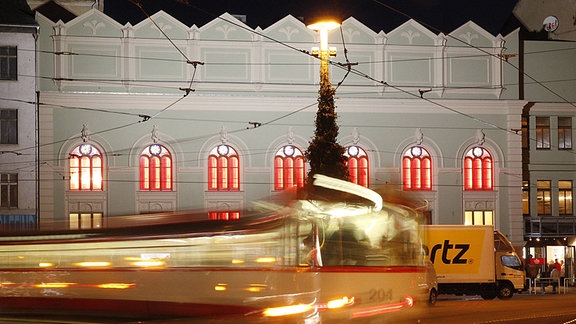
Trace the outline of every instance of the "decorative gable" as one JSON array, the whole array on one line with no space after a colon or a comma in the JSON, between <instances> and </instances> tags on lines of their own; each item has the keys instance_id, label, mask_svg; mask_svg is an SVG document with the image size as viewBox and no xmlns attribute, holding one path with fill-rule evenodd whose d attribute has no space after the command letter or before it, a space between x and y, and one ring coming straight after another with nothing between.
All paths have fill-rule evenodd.
<instances>
[{"instance_id":1,"label":"decorative gable","mask_svg":"<svg viewBox=\"0 0 576 324\"><path fill-rule=\"evenodd\" d=\"M485 30L470 20L469 22L456 29L452 32L448 34L447 43L448 46L459 47L467 47L471 46L476 47L495 47L499 46L495 37Z\"/></svg>"},{"instance_id":2,"label":"decorative gable","mask_svg":"<svg viewBox=\"0 0 576 324\"><path fill-rule=\"evenodd\" d=\"M377 34L369 28L351 16L342 23L342 33L344 37L346 44L375 44L376 42Z\"/></svg>"},{"instance_id":3,"label":"decorative gable","mask_svg":"<svg viewBox=\"0 0 576 324\"><path fill-rule=\"evenodd\" d=\"M304 23L292 16L288 15L282 19L267 28L263 32L263 34L277 41L284 42L314 42L313 31L309 30L304 24ZM263 41L267 41L266 39Z\"/></svg>"},{"instance_id":4,"label":"decorative gable","mask_svg":"<svg viewBox=\"0 0 576 324\"><path fill-rule=\"evenodd\" d=\"M91 9L91 10L65 24L66 34L73 36L89 36L112 37L122 37L121 27L123 27L117 22L103 13L95 9Z\"/></svg>"},{"instance_id":5,"label":"decorative gable","mask_svg":"<svg viewBox=\"0 0 576 324\"><path fill-rule=\"evenodd\" d=\"M203 26L199 30L199 38L202 40L233 40L252 41L254 38L253 30L248 26L233 16L228 13L225 13Z\"/></svg>"},{"instance_id":6,"label":"decorative gable","mask_svg":"<svg viewBox=\"0 0 576 324\"><path fill-rule=\"evenodd\" d=\"M159 11L147 19L142 21L134 26L134 36L137 38L165 38L167 37L171 39L188 39L188 27L163 11Z\"/></svg>"},{"instance_id":7,"label":"decorative gable","mask_svg":"<svg viewBox=\"0 0 576 324\"><path fill-rule=\"evenodd\" d=\"M428 46L432 46L436 45L437 34L436 35L414 20L411 19L395 29L390 32L387 36L387 43L393 45L411 45Z\"/></svg>"}]
</instances>

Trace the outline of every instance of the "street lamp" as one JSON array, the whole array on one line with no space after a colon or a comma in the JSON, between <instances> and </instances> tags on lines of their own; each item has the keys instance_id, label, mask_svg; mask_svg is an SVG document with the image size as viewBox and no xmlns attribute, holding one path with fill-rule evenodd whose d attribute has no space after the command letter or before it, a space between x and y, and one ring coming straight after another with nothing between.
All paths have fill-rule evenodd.
<instances>
[{"instance_id":1,"label":"street lamp","mask_svg":"<svg viewBox=\"0 0 576 324\"><path fill-rule=\"evenodd\" d=\"M336 122L337 117L334 99L335 90L330 83L328 65L330 56L335 56L336 50L328 48L328 32L340 26L340 24L334 20L324 20L307 26L307 27L320 33L320 47L316 52L313 48L312 54L320 58L320 87L318 101L318 109L316 114L315 123L316 128L314 136L310 142L305 155L307 160L310 165L310 170L307 177L307 182L311 191L321 190L319 188L311 189L315 174L319 174L343 180L348 180L348 170L346 165L345 148L338 144L337 141L339 128Z\"/></svg>"},{"instance_id":2,"label":"street lamp","mask_svg":"<svg viewBox=\"0 0 576 324\"><path fill-rule=\"evenodd\" d=\"M314 23L307 26L310 29L320 33L320 46L319 50L312 48L312 54L315 56L319 56L321 62L320 69L320 84L329 83L329 78L328 65L329 57L336 56L336 48L329 48L328 43L328 31L338 28L340 24L334 20L326 20Z\"/></svg>"}]
</instances>

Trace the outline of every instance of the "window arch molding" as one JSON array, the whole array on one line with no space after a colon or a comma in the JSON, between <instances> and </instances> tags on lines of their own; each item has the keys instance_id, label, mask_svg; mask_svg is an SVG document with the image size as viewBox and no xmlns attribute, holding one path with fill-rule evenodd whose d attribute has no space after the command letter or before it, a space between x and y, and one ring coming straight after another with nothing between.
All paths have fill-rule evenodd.
<instances>
[{"instance_id":1,"label":"window arch molding","mask_svg":"<svg viewBox=\"0 0 576 324\"><path fill-rule=\"evenodd\" d=\"M367 137L360 135L356 140L353 135L349 135L342 137L342 140L340 141L345 148L352 146L358 146L364 149L368 158L369 162L369 171L372 176L374 169L381 165L381 157L378 153L377 145Z\"/></svg>"},{"instance_id":2,"label":"window arch molding","mask_svg":"<svg viewBox=\"0 0 576 324\"><path fill-rule=\"evenodd\" d=\"M504 154L501 148L493 141L486 137L483 144L479 144L477 138L470 138L459 147L457 154L454 158L456 162L456 166L461 172L462 189L464 190L464 170L465 166L464 163L467 153L472 149L476 147L481 147L487 150L491 156L492 160L492 191L498 190L500 178L499 176L499 170L506 167L507 162ZM466 190L473 192L476 190Z\"/></svg>"},{"instance_id":3,"label":"window arch molding","mask_svg":"<svg viewBox=\"0 0 576 324\"><path fill-rule=\"evenodd\" d=\"M401 170L402 166L402 159L405 152L409 149L414 146L420 146L426 149L430 155L433 159L432 169L433 179L433 183L437 183L435 174L437 174L436 170L444 168L444 155L439 145L428 137L425 137L422 143L418 144L414 141L414 137L410 137L401 142L400 142L396 149L395 154L396 157L393 162L396 169Z\"/></svg>"},{"instance_id":4,"label":"window arch molding","mask_svg":"<svg viewBox=\"0 0 576 324\"><path fill-rule=\"evenodd\" d=\"M176 166L178 161L184 161L184 157L182 155L183 150L178 142L164 133L160 133L159 137L162 139L156 142L165 147L170 153L172 157L172 162L174 167ZM134 142L130 150L129 166L132 167L138 168L140 163L140 155L145 148L155 143L150 139L150 135L145 135L140 138ZM176 173L174 173L174 179L176 179Z\"/></svg>"},{"instance_id":5,"label":"window arch molding","mask_svg":"<svg viewBox=\"0 0 576 324\"><path fill-rule=\"evenodd\" d=\"M482 145L478 144L478 139L474 138L464 142L458 149L454 158L456 162L456 167L463 170L464 164L464 158L467 152L474 147L479 146L483 147L490 152L492 157L494 166L495 174L496 175L497 168L505 168L507 164L503 150L497 145L498 144L487 138Z\"/></svg>"},{"instance_id":6,"label":"window arch molding","mask_svg":"<svg viewBox=\"0 0 576 324\"><path fill-rule=\"evenodd\" d=\"M252 154L246 143L239 138L235 136L229 134L225 137L227 138L224 144L228 145L234 148L238 154L241 160L240 167L240 174L243 175L243 170L247 167L252 167L253 163ZM194 163L199 163L196 165L191 166L202 168L204 170L206 170L208 166L208 162L207 158L213 148L219 145L223 144L223 142L220 136L213 136L213 137L205 141L200 148L198 152L197 158ZM256 160L261 161L261 154L256 154Z\"/></svg>"},{"instance_id":7,"label":"window arch molding","mask_svg":"<svg viewBox=\"0 0 576 324\"><path fill-rule=\"evenodd\" d=\"M107 140L102 137L98 135L90 135L86 142L83 141L76 136L65 141L59 149L58 154L59 160L57 161L58 165L68 168L69 164L68 158L74 149L84 143L88 143L92 145L99 150L103 158L103 164L108 168L114 166L114 161L110 159L108 152L112 152L113 148Z\"/></svg>"}]
</instances>

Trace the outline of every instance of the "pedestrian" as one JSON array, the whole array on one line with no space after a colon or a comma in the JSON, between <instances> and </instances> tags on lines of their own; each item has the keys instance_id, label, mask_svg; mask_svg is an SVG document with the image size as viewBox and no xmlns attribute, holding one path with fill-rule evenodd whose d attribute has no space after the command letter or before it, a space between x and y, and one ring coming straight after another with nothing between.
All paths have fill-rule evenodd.
<instances>
[{"instance_id":1,"label":"pedestrian","mask_svg":"<svg viewBox=\"0 0 576 324\"><path fill-rule=\"evenodd\" d=\"M541 288L541 293L545 295L545 287L549 285L550 283L550 270L554 268L552 260L549 264L545 264L541 267L539 275L540 282Z\"/></svg>"},{"instance_id":2,"label":"pedestrian","mask_svg":"<svg viewBox=\"0 0 576 324\"><path fill-rule=\"evenodd\" d=\"M560 261L561 265L560 276L561 284L565 284L565 267L564 260L562 260Z\"/></svg>"},{"instance_id":3,"label":"pedestrian","mask_svg":"<svg viewBox=\"0 0 576 324\"><path fill-rule=\"evenodd\" d=\"M560 262L558 262L558 259L555 259L554 262L554 264L553 264L556 269L557 269L560 274L561 271L561 267L562 267Z\"/></svg>"},{"instance_id":4,"label":"pedestrian","mask_svg":"<svg viewBox=\"0 0 576 324\"><path fill-rule=\"evenodd\" d=\"M550 272L550 277L552 288L552 292L555 293L556 293L557 287L559 290L560 271L557 270L554 266Z\"/></svg>"},{"instance_id":5,"label":"pedestrian","mask_svg":"<svg viewBox=\"0 0 576 324\"><path fill-rule=\"evenodd\" d=\"M526 289L531 289L534 285L534 280L536 276L536 270L535 272L531 265L532 255L530 254L529 253L525 261L525 265L526 279L527 285Z\"/></svg>"}]
</instances>

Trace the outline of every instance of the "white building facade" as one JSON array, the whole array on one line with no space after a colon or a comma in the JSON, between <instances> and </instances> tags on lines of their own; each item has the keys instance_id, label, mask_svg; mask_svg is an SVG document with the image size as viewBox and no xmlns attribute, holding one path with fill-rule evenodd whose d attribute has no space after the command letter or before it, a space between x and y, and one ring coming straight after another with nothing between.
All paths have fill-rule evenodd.
<instances>
[{"instance_id":1,"label":"white building facade","mask_svg":"<svg viewBox=\"0 0 576 324\"><path fill-rule=\"evenodd\" d=\"M94 9L67 23L54 22L39 14L39 58L41 161L40 221L68 221L71 227L105 226L106 219L113 216L206 207L214 218L241 217L240 211L255 199L266 198L298 183L298 178L308 170L301 157L313 135L319 85L319 61L308 53L319 43L319 36L291 15L264 29L252 29L226 13L203 26L186 26L162 11L135 25L121 25ZM519 99L518 51L519 33L493 36L471 21L447 35L435 34L412 20L387 33L373 31L351 17L329 35L330 46L336 47L337 55L332 61L330 75L336 94L340 141L354 162L355 180L373 189L385 185L426 200L430 224L494 224L519 247L524 246L522 200L522 110L526 102Z\"/></svg>"},{"instance_id":2,"label":"white building facade","mask_svg":"<svg viewBox=\"0 0 576 324\"><path fill-rule=\"evenodd\" d=\"M38 31L38 26L35 22L31 10L26 18L23 10L18 13L24 16L21 20L16 13L9 21L0 20L0 230L8 230L15 228L35 228L37 221L37 177L39 170L37 162L38 133L36 132L37 126L36 87L36 39ZM6 10L3 15L8 15L12 11Z\"/></svg>"}]
</instances>

